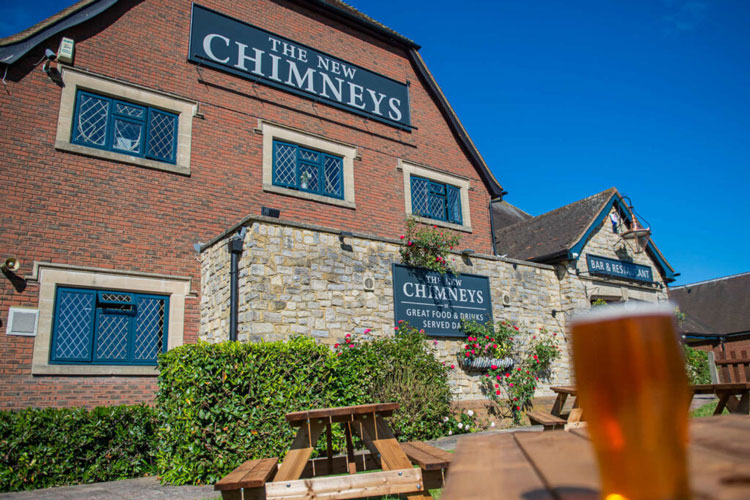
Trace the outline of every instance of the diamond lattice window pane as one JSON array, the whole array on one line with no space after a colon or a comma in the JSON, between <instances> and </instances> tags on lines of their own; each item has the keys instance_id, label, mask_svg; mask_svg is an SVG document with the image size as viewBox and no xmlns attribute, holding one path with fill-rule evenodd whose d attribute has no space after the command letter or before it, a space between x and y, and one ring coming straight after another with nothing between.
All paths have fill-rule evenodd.
<instances>
[{"instance_id":1,"label":"diamond lattice window pane","mask_svg":"<svg viewBox=\"0 0 750 500\"><path fill-rule=\"evenodd\" d=\"M106 143L106 131L110 106L110 101L85 94L79 94L77 120L75 124L74 137L74 142L88 144L103 147Z\"/></svg>"},{"instance_id":2,"label":"diamond lattice window pane","mask_svg":"<svg viewBox=\"0 0 750 500\"><path fill-rule=\"evenodd\" d=\"M297 148L290 145L280 143L276 143L274 150L273 172L274 174L274 184L290 186L296 186L296 156Z\"/></svg>"},{"instance_id":3,"label":"diamond lattice window pane","mask_svg":"<svg viewBox=\"0 0 750 500\"><path fill-rule=\"evenodd\" d=\"M114 124L114 134L112 146L115 149L124 151L135 154L141 154L142 140L144 128L143 124L119 119L115 117Z\"/></svg>"},{"instance_id":4,"label":"diamond lattice window pane","mask_svg":"<svg viewBox=\"0 0 750 500\"><path fill-rule=\"evenodd\" d=\"M109 314L99 311L97 318L97 330L95 355L98 360L122 361L127 360L128 330L130 316L119 314Z\"/></svg>"},{"instance_id":5,"label":"diamond lattice window pane","mask_svg":"<svg viewBox=\"0 0 750 500\"><path fill-rule=\"evenodd\" d=\"M116 113L135 118L143 118L146 111L142 108L130 105L122 102L116 101L115 104L115 109Z\"/></svg>"},{"instance_id":6,"label":"diamond lattice window pane","mask_svg":"<svg viewBox=\"0 0 750 500\"><path fill-rule=\"evenodd\" d=\"M157 355L162 349L162 342L164 330L165 316L165 300L161 299L147 298L140 298L138 305L138 315L136 319L136 329L134 343L134 359L140 361L156 361Z\"/></svg>"},{"instance_id":7,"label":"diamond lattice window pane","mask_svg":"<svg viewBox=\"0 0 750 500\"><path fill-rule=\"evenodd\" d=\"M342 168L342 162L341 158L326 156L324 162L325 190L326 194L332 195L340 197L343 195Z\"/></svg>"},{"instance_id":8,"label":"diamond lattice window pane","mask_svg":"<svg viewBox=\"0 0 750 500\"><path fill-rule=\"evenodd\" d=\"M436 195L431 196L429 201L430 205L430 217L437 219L443 220L446 218L445 213L445 200L443 197Z\"/></svg>"},{"instance_id":9,"label":"diamond lattice window pane","mask_svg":"<svg viewBox=\"0 0 750 500\"><path fill-rule=\"evenodd\" d=\"M299 149L300 159L315 162L319 162L319 160L320 154L316 152L301 148Z\"/></svg>"},{"instance_id":10,"label":"diamond lattice window pane","mask_svg":"<svg viewBox=\"0 0 750 500\"><path fill-rule=\"evenodd\" d=\"M416 215L426 216L429 217L430 213L428 205L428 193L429 183L427 180L415 177L411 177L412 212Z\"/></svg>"},{"instance_id":11,"label":"diamond lattice window pane","mask_svg":"<svg viewBox=\"0 0 750 500\"><path fill-rule=\"evenodd\" d=\"M110 292L102 292L101 295L101 300L109 302L126 302L131 303L133 300L133 296L129 294L118 293Z\"/></svg>"},{"instance_id":12,"label":"diamond lattice window pane","mask_svg":"<svg viewBox=\"0 0 750 500\"><path fill-rule=\"evenodd\" d=\"M91 355L91 337L93 329L93 309L95 305L95 295L91 293L84 293L60 290L56 306L56 340L54 352L54 359L85 361L89 360Z\"/></svg>"},{"instance_id":13,"label":"diamond lattice window pane","mask_svg":"<svg viewBox=\"0 0 750 500\"><path fill-rule=\"evenodd\" d=\"M318 192L320 191L319 172L319 167L316 165L302 164L300 167L300 181L299 188L307 191Z\"/></svg>"},{"instance_id":14,"label":"diamond lattice window pane","mask_svg":"<svg viewBox=\"0 0 750 500\"><path fill-rule=\"evenodd\" d=\"M177 116L153 110L150 110L148 149L148 156L157 159L168 161L173 161L175 157L175 150L177 126Z\"/></svg>"},{"instance_id":15,"label":"diamond lattice window pane","mask_svg":"<svg viewBox=\"0 0 750 500\"><path fill-rule=\"evenodd\" d=\"M452 222L460 224L462 221L461 213L460 196L460 189L452 186L447 186L447 206L448 218L449 222Z\"/></svg>"}]
</instances>

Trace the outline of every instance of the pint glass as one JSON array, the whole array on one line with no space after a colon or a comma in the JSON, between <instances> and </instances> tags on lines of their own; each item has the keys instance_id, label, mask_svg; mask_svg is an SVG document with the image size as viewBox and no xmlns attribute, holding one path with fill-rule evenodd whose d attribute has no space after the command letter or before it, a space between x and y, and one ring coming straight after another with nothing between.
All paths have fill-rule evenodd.
<instances>
[{"instance_id":1,"label":"pint glass","mask_svg":"<svg viewBox=\"0 0 750 500\"><path fill-rule=\"evenodd\" d=\"M691 395L681 351L674 327L673 306L663 304L607 306L574 316L571 322L574 361L578 398L598 460L603 500L682 500L690 498L686 466L686 449L688 437L688 412Z\"/></svg>"}]
</instances>

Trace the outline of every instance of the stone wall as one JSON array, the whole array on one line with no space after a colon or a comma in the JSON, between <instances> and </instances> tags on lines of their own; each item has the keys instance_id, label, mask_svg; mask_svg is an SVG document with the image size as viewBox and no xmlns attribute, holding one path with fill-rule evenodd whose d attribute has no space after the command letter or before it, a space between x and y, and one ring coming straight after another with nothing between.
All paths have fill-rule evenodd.
<instances>
[{"instance_id":1,"label":"stone wall","mask_svg":"<svg viewBox=\"0 0 750 500\"><path fill-rule=\"evenodd\" d=\"M400 261L398 242L360 235L345 238L351 250L343 249L338 234L318 227L262 220L248 223L239 268L239 301L238 340L243 342L284 340L294 335L308 335L329 346L342 342L347 332L361 336L368 327L373 337L393 335L394 319L392 264ZM507 320L517 325L530 336L544 328L564 339L564 315L551 312L561 310L559 281L554 267L481 255L466 258L457 254L453 257L459 272L489 276L495 321ZM227 239L222 239L202 252L202 292L200 338L211 343L228 340L229 311L230 255L227 248ZM466 372L459 368L457 353L465 342L442 337L433 340L440 361L457 366L450 374L455 396L462 401L483 398L480 390L481 374ZM567 348L563 358L554 366L550 380L540 386L539 396L549 395L548 386L568 383L570 376ZM365 291L363 281L365 274L375 279L374 291ZM510 295L511 305L503 306L502 294Z\"/></svg>"}]
</instances>

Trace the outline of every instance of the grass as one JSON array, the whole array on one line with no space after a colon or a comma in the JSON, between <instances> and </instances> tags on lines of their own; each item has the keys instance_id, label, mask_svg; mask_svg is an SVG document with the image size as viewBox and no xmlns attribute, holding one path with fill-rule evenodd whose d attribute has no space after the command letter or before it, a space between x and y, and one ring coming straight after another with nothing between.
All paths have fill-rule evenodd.
<instances>
[{"instance_id":1,"label":"grass","mask_svg":"<svg viewBox=\"0 0 750 500\"><path fill-rule=\"evenodd\" d=\"M715 402L708 403L696 409L691 412L691 417L700 417L711 416L715 410L718 404L718 401L713 401ZM725 407L722 414L729 414L729 412Z\"/></svg>"}]
</instances>

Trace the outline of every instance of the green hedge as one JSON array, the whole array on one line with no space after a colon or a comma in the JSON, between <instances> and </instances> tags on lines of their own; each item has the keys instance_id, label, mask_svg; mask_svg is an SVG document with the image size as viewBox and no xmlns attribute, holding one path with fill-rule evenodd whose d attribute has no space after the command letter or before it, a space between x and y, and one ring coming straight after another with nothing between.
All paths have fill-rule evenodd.
<instances>
[{"instance_id":1,"label":"green hedge","mask_svg":"<svg viewBox=\"0 0 750 500\"><path fill-rule=\"evenodd\" d=\"M390 422L399 440L435 438L443 433L443 420L451 410L446 368L435 360L425 336L404 324L398 336L361 343L349 337L334 351L307 338L297 338L287 342L200 344L181 346L160 356L159 388L154 409L146 406L81 409L53 409L0 412L0 492L129 478L158 473L164 482L175 484L198 484L215 482L248 458L283 456L290 445L295 431L283 420L287 412L323 407L394 401L402 405ZM343 446L343 437L339 432L333 444L340 450Z\"/></svg>"},{"instance_id":2,"label":"green hedge","mask_svg":"<svg viewBox=\"0 0 750 500\"><path fill-rule=\"evenodd\" d=\"M138 477L154 473L155 455L153 441L157 428L155 410L146 406L120 406L116 407L100 407L90 411L83 409L30 409L19 411L0 411L0 491L14 491L80 483L88 483Z\"/></svg>"},{"instance_id":3,"label":"green hedge","mask_svg":"<svg viewBox=\"0 0 750 500\"><path fill-rule=\"evenodd\" d=\"M422 334L413 332L391 338L362 343L345 344L334 352L306 337L285 342L241 344L235 343L185 345L160 356L160 374L157 407L162 424L158 434L157 469L163 481L173 484L198 484L215 482L248 458L283 456L291 443L295 431L283 420L287 412L321 407L342 406L390 400L400 402L403 408L392 419L394 431L402 440L431 438L441 434L442 419L449 414L450 395L446 370L432 355ZM342 445L340 434L335 441L338 448Z\"/></svg>"},{"instance_id":4,"label":"green hedge","mask_svg":"<svg viewBox=\"0 0 750 500\"><path fill-rule=\"evenodd\" d=\"M695 349L685 344L684 349L686 364L689 380L691 384L710 384L711 380L708 356L708 352Z\"/></svg>"}]
</instances>

